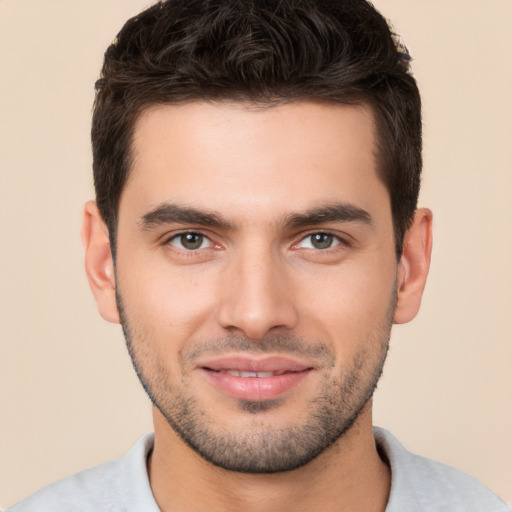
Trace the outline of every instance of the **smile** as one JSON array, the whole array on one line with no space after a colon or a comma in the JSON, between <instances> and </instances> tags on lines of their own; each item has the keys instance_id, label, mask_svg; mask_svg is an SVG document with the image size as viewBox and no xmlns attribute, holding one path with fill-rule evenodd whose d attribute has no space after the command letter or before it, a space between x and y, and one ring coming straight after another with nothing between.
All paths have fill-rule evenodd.
<instances>
[{"instance_id":1,"label":"smile","mask_svg":"<svg viewBox=\"0 0 512 512\"><path fill-rule=\"evenodd\" d=\"M223 371L221 370L219 371L235 376L245 378L265 378L272 377L286 373L286 371L267 371L257 372L247 371L227 370Z\"/></svg>"},{"instance_id":2,"label":"smile","mask_svg":"<svg viewBox=\"0 0 512 512\"><path fill-rule=\"evenodd\" d=\"M295 359L279 356L268 356L260 359L242 356L232 356L202 362L197 368L210 386L218 392L233 398L251 401L260 401L273 400L293 391L314 372L313 367Z\"/></svg>"}]
</instances>

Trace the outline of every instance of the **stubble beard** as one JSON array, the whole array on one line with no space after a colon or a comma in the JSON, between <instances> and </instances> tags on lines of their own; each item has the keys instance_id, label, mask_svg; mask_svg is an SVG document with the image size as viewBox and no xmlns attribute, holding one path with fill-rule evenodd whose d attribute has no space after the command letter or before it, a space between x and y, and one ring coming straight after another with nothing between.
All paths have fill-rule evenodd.
<instances>
[{"instance_id":1,"label":"stubble beard","mask_svg":"<svg viewBox=\"0 0 512 512\"><path fill-rule=\"evenodd\" d=\"M239 409L253 416L252 429L231 431L214 424L188 388L185 379L175 378L176 383L182 381L180 386L173 384L168 369L161 362L152 358L147 349L149 338L129 323L121 298L117 291L117 302L128 350L135 370L148 396L180 438L206 461L227 470L245 473L273 473L294 470L310 462L349 431L365 406L371 400L381 375L388 351L392 322L392 315L396 302L396 292L393 297L386 318L366 340L362 340L361 348L352 362L351 367L332 377L324 376L315 399L309 402L305 420L298 424L284 428L271 428L265 424L265 412L277 408L282 404L280 399L259 402L238 400ZM185 359L193 359L206 350L210 353L255 351L292 354L316 358L323 368L334 367L335 361L334 353L327 345L318 342L312 343L287 333L267 337L256 344L242 336L229 336L219 340L211 340L184 355Z\"/></svg>"}]
</instances>

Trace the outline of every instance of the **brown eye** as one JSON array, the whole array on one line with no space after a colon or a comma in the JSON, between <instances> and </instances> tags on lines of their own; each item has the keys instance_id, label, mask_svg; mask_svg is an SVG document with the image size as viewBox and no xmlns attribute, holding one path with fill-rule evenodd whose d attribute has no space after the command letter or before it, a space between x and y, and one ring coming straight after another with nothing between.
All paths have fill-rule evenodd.
<instances>
[{"instance_id":1,"label":"brown eye","mask_svg":"<svg viewBox=\"0 0 512 512\"><path fill-rule=\"evenodd\" d=\"M326 249L332 246L334 241L334 236L329 234L323 233L316 233L311 236L311 243L314 248L319 249Z\"/></svg>"},{"instance_id":2,"label":"brown eye","mask_svg":"<svg viewBox=\"0 0 512 512\"><path fill-rule=\"evenodd\" d=\"M180 249L183 249L191 251L201 249L209 246L211 243L207 237L198 233L190 232L182 233L175 236L169 241L170 244Z\"/></svg>"},{"instance_id":3,"label":"brown eye","mask_svg":"<svg viewBox=\"0 0 512 512\"><path fill-rule=\"evenodd\" d=\"M325 250L340 244L340 240L337 236L327 233L317 232L319 233L314 233L307 236L302 240L298 246L302 248Z\"/></svg>"}]
</instances>

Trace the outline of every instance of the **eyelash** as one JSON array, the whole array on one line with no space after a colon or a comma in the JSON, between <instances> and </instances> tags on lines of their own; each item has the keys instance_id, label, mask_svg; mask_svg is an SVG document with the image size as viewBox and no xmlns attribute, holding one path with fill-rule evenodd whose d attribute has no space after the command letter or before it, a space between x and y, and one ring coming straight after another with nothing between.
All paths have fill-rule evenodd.
<instances>
[{"instance_id":1,"label":"eyelash","mask_svg":"<svg viewBox=\"0 0 512 512\"><path fill-rule=\"evenodd\" d=\"M191 254L200 250L208 249L216 245L209 236L197 231L183 231L175 234L165 240L165 245L170 245L181 251ZM300 249L299 245L308 239L312 240L312 237L317 236L329 237L331 240L331 245L324 248L314 247L314 242L310 242L311 247L307 247L303 249L309 249L316 250L320 252L325 252L340 246L350 246L350 243L345 239L333 233L326 231L314 231L302 236L299 241L292 246L292 249ZM195 236L201 238L199 246L194 248L189 248L183 247L183 243L181 243L182 247L179 247L171 242L182 239L187 236ZM208 247L201 247L205 241L209 242Z\"/></svg>"},{"instance_id":2,"label":"eyelash","mask_svg":"<svg viewBox=\"0 0 512 512\"><path fill-rule=\"evenodd\" d=\"M309 239L310 241L310 247L306 247L305 249L310 249L317 250L323 252L333 249L341 245L348 245L344 239L337 235L333 233L326 231L316 231L307 234L301 238L299 242L292 247L295 248L299 248L298 246L304 242ZM313 241L315 236L318 237L326 237L330 239L330 244L326 247L321 248L314 246L315 242ZM318 239L317 242L322 243Z\"/></svg>"},{"instance_id":3,"label":"eyelash","mask_svg":"<svg viewBox=\"0 0 512 512\"><path fill-rule=\"evenodd\" d=\"M193 253L199 251L197 250L206 249L205 247L201 247L204 241L208 241L210 245L206 248L208 248L215 245L210 237L200 232L194 231L184 231L172 235L172 236L166 239L165 245L171 245L177 249L183 251L187 253ZM178 247L171 242L182 239L187 236L195 236L201 238L201 242L199 247L195 248L189 248L183 247Z\"/></svg>"}]
</instances>

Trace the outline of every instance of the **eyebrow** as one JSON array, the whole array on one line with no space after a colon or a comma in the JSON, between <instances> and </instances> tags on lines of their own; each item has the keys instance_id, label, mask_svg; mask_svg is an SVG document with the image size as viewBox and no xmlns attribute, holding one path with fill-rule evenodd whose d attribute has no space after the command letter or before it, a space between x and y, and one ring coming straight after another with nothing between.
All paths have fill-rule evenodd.
<instances>
[{"instance_id":1,"label":"eyebrow","mask_svg":"<svg viewBox=\"0 0 512 512\"><path fill-rule=\"evenodd\" d=\"M154 209L143 215L139 221L139 224L142 230L150 230L162 225L175 223L188 224L193 224L225 230L234 230L234 225L224 219L217 213L200 210L190 207L186 207L175 204L167 203L162 203Z\"/></svg>"},{"instance_id":2,"label":"eyebrow","mask_svg":"<svg viewBox=\"0 0 512 512\"><path fill-rule=\"evenodd\" d=\"M217 213L212 211L199 210L192 207L186 207L170 203L163 203L141 217L139 223L142 230L150 230L162 225L175 223L186 224L192 224L230 231L234 231L237 227ZM292 229L334 222L357 222L372 226L372 217L366 210L348 203L330 203L306 211L287 215L282 223L284 228Z\"/></svg>"},{"instance_id":3,"label":"eyebrow","mask_svg":"<svg viewBox=\"0 0 512 512\"><path fill-rule=\"evenodd\" d=\"M370 226L372 225L372 216L365 210L349 203L331 203L302 212L289 215L285 219L284 225L289 228L295 228L334 222L352 222L361 223Z\"/></svg>"}]
</instances>

